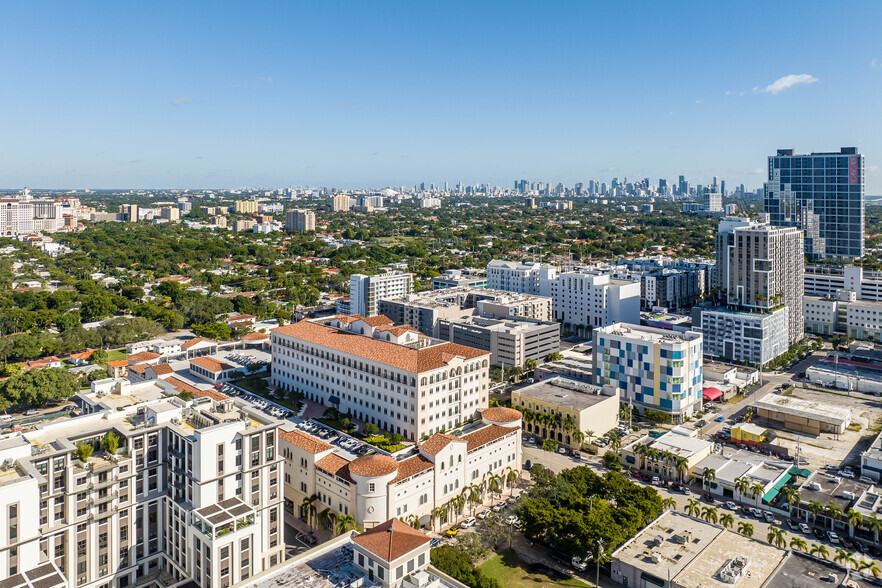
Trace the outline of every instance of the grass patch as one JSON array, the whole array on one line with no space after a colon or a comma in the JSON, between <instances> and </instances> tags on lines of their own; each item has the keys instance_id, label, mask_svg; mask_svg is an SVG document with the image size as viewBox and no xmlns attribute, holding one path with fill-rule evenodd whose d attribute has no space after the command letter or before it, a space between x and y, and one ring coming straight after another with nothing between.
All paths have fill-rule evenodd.
<instances>
[{"instance_id":1,"label":"grass patch","mask_svg":"<svg viewBox=\"0 0 882 588\"><path fill-rule=\"evenodd\" d=\"M535 588L539 586L575 587L582 588L589 586L585 582L562 574L542 564L527 564L519 559L514 550L508 549L479 566L479 570L489 577L497 579L504 588Z\"/></svg>"},{"instance_id":2,"label":"grass patch","mask_svg":"<svg viewBox=\"0 0 882 588\"><path fill-rule=\"evenodd\" d=\"M851 422L846 428L849 430L853 431L858 432L862 430L862 428L860 424L855 422Z\"/></svg>"},{"instance_id":3,"label":"grass patch","mask_svg":"<svg viewBox=\"0 0 882 588\"><path fill-rule=\"evenodd\" d=\"M728 404L735 404L744 400L745 396L742 394L737 394L724 401Z\"/></svg>"},{"instance_id":4,"label":"grass patch","mask_svg":"<svg viewBox=\"0 0 882 588\"><path fill-rule=\"evenodd\" d=\"M367 443L373 445L387 452L392 453L403 449L407 446L402 443L393 444L387 435L374 435L362 439Z\"/></svg>"},{"instance_id":5,"label":"grass patch","mask_svg":"<svg viewBox=\"0 0 882 588\"><path fill-rule=\"evenodd\" d=\"M270 392L267 383L267 371L261 371L247 376L231 383L237 386L259 396L264 397L280 405L297 412L300 408L302 395L293 392L286 395L281 390L277 396Z\"/></svg>"},{"instance_id":6,"label":"grass patch","mask_svg":"<svg viewBox=\"0 0 882 588\"><path fill-rule=\"evenodd\" d=\"M125 348L122 348L110 351L109 350L107 357L107 361L116 361L123 360L128 358L128 354L126 353Z\"/></svg>"},{"instance_id":7,"label":"grass patch","mask_svg":"<svg viewBox=\"0 0 882 588\"><path fill-rule=\"evenodd\" d=\"M353 434L353 426L351 422L347 428L346 423L343 422L343 418L339 419L333 419L325 417L320 417L314 420L316 420L336 430L345 432L349 434Z\"/></svg>"}]
</instances>

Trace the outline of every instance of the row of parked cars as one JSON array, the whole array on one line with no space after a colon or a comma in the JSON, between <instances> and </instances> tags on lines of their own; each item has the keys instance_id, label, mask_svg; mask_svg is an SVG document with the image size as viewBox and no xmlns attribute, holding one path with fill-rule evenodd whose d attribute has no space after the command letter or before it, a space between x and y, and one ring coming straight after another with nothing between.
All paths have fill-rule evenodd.
<instances>
[{"instance_id":1,"label":"row of parked cars","mask_svg":"<svg viewBox=\"0 0 882 588\"><path fill-rule=\"evenodd\" d=\"M293 411L276 405L265 399L259 396L243 393L237 388L228 384L220 384L215 388L226 395L232 397L240 397L271 416L282 419L286 419L293 415Z\"/></svg>"},{"instance_id":2,"label":"row of parked cars","mask_svg":"<svg viewBox=\"0 0 882 588\"><path fill-rule=\"evenodd\" d=\"M518 496L513 495L506 500L501 501L495 505L480 512L476 515L467 518L457 526L453 526L446 531L445 535L449 537L455 537L458 533L460 529L466 529L475 526L479 520L485 520L491 512L500 513L509 506L517 502ZM511 525L517 528L521 528L521 523L518 517L512 514L503 520L504 524Z\"/></svg>"}]
</instances>

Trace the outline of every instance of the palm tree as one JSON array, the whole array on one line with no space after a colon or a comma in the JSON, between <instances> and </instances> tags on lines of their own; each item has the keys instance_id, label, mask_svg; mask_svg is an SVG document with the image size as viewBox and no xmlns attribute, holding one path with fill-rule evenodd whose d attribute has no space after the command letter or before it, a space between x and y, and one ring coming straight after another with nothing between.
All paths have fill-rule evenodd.
<instances>
[{"instance_id":1,"label":"palm tree","mask_svg":"<svg viewBox=\"0 0 882 588\"><path fill-rule=\"evenodd\" d=\"M750 486L750 492L755 501L755 506L758 508L760 500L764 494L765 488L761 483L757 482Z\"/></svg>"},{"instance_id":2,"label":"palm tree","mask_svg":"<svg viewBox=\"0 0 882 588\"><path fill-rule=\"evenodd\" d=\"M818 517L824 510L824 506L820 501L816 500L809 501L808 509L812 512L813 518L813 523L816 523Z\"/></svg>"},{"instance_id":3,"label":"palm tree","mask_svg":"<svg viewBox=\"0 0 882 588\"><path fill-rule=\"evenodd\" d=\"M463 490L468 493L468 499L472 507L472 516L474 513L475 505L482 503L482 493L480 488L477 484L473 484L467 487Z\"/></svg>"},{"instance_id":4,"label":"palm tree","mask_svg":"<svg viewBox=\"0 0 882 588\"><path fill-rule=\"evenodd\" d=\"M318 524L325 528L329 528L333 529L338 521L338 515L330 508L326 508L318 514Z\"/></svg>"},{"instance_id":5,"label":"palm tree","mask_svg":"<svg viewBox=\"0 0 882 588\"><path fill-rule=\"evenodd\" d=\"M836 552L836 556L834 558L834 563L841 563L848 569L852 567L858 567L858 562L853 553L848 552L841 548L837 548Z\"/></svg>"},{"instance_id":6,"label":"palm tree","mask_svg":"<svg viewBox=\"0 0 882 588\"><path fill-rule=\"evenodd\" d=\"M751 419L753 415L753 411L752 409L748 407L744 412L743 414L743 418L744 422L750 422Z\"/></svg>"},{"instance_id":7,"label":"palm tree","mask_svg":"<svg viewBox=\"0 0 882 588\"><path fill-rule=\"evenodd\" d=\"M699 502L693 499L689 499L685 508L685 512L691 516L699 516L701 512L701 506Z\"/></svg>"},{"instance_id":8,"label":"palm tree","mask_svg":"<svg viewBox=\"0 0 882 588\"><path fill-rule=\"evenodd\" d=\"M622 443L621 438L617 435L610 435L610 448L614 453L618 453L621 448Z\"/></svg>"},{"instance_id":9,"label":"palm tree","mask_svg":"<svg viewBox=\"0 0 882 588\"><path fill-rule=\"evenodd\" d=\"M686 474L688 473L688 460L683 457L676 457L676 469L680 476L679 481L681 483L685 483Z\"/></svg>"},{"instance_id":10,"label":"palm tree","mask_svg":"<svg viewBox=\"0 0 882 588\"><path fill-rule=\"evenodd\" d=\"M316 493L311 496L303 498L301 505L301 515L302 517L305 513L307 525L312 529L313 527L312 522L317 512L316 502L320 499Z\"/></svg>"},{"instance_id":11,"label":"palm tree","mask_svg":"<svg viewBox=\"0 0 882 588\"><path fill-rule=\"evenodd\" d=\"M676 501L672 497L667 497L662 500L662 505L663 509L668 510L672 510L676 511L677 507Z\"/></svg>"},{"instance_id":12,"label":"palm tree","mask_svg":"<svg viewBox=\"0 0 882 588\"><path fill-rule=\"evenodd\" d=\"M879 534L882 529L882 520L877 517L874 512L871 517L865 519L866 528L874 533L874 543L879 544Z\"/></svg>"},{"instance_id":13,"label":"palm tree","mask_svg":"<svg viewBox=\"0 0 882 588\"><path fill-rule=\"evenodd\" d=\"M799 503L800 505L801 496L798 490L791 488L785 488L781 491L790 507L790 514L792 518L796 510L797 512ZM795 505L797 508L793 509Z\"/></svg>"},{"instance_id":14,"label":"palm tree","mask_svg":"<svg viewBox=\"0 0 882 588\"><path fill-rule=\"evenodd\" d=\"M786 538L786 532L774 526L770 526L767 535L767 539L770 544L773 544L780 548L787 543Z\"/></svg>"},{"instance_id":15,"label":"palm tree","mask_svg":"<svg viewBox=\"0 0 882 588\"><path fill-rule=\"evenodd\" d=\"M826 547L822 544L813 544L809 552L812 555L816 555L820 558L827 560L829 557L829 553Z\"/></svg>"},{"instance_id":16,"label":"palm tree","mask_svg":"<svg viewBox=\"0 0 882 588\"><path fill-rule=\"evenodd\" d=\"M513 490L519 477L520 471L510 468L506 476L506 482L510 489L510 496L513 496Z\"/></svg>"},{"instance_id":17,"label":"palm tree","mask_svg":"<svg viewBox=\"0 0 882 588\"><path fill-rule=\"evenodd\" d=\"M595 433L592 429L588 429L584 431L584 436L588 443L590 444L592 439L595 435Z\"/></svg>"},{"instance_id":18,"label":"palm tree","mask_svg":"<svg viewBox=\"0 0 882 588\"><path fill-rule=\"evenodd\" d=\"M718 510L713 507L704 507L702 514L702 518L707 522L716 524L718 521Z\"/></svg>"},{"instance_id":19,"label":"palm tree","mask_svg":"<svg viewBox=\"0 0 882 588\"><path fill-rule=\"evenodd\" d=\"M832 500L828 502L825 508L825 515L829 517L831 522L831 530L835 530L835 525L840 519L844 513L841 508L839 508Z\"/></svg>"},{"instance_id":20,"label":"palm tree","mask_svg":"<svg viewBox=\"0 0 882 588\"><path fill-rule=\"evenodd\" d=\"M850 508L845 512L849 526L849 533L850 537L854 537L855 530L863 524L863 515L852 508Z\"/></svg>"},{"instance_id":21,"label":"palm tree","mask_svg":"<svg viewBox=\"0 0 882 588\"><path fill-rule=\"evenodd\" d=\"M431 510L432 518L432 523L433 531L435 528L435 522L436 520L440 521L442 518L446 518L446 514L443 507L438 506Z\"/></svg>"},{"instance_id":22,"label":"palm tree","mask_svg":"<svg viewBox=\"0 0 882 588\"><path fill-rule=\"evenodd\" d=\"M501 495L502 483L502 477L493 473L488 479L488 487L491 493Z\"/></svg>"},{"instance_id":23,"label":"palm tree","mask_svg":"<svg viewBox=\"0 0 882 588\"><path fill-rule=\"evenodd\" d=\"M754 530L753 524L742 521L738 522L738 532L744 536L748 537L752 537Z\"/></svg>"},{"instance_id":24,"label":"palm tree","mask_svg":"<svg viewBox=\"0 0 882 588\"><path fill-rule=\"evenodd\" d=\"M574 444L576 444L579 449L581 449L586 437L585 433L577 429L572 432L572 440Z\"/></svg>"},{"instance_id":25,"label":"palm tree","mask_svg":"<svg viewBox=\"0 0 882 588\"><path fill-rule=\"evenodd\" d=\"M466 502L466 498L461 494L451 499L450 503L451 503L453 507L453 511L458 514L461 514Z\"/></svg>"},{"instance_id":26,"label":"palm tree","mask_svg":"<svg viewBox=\"0 0 882 588\"><path fill-rule=\"evenodd\" d=\"M404 522L405 522L413 528L416 529L420 529L421 525L419 518L416 514L412 514L407 517Z\"/></svg>"},{"instance_id":27,"label":"palm tree","mask_svg":"<svg viewBox=\"0 0 882 588\"><path fill-rule=\"evenodd\" d=\"M353 515L349 514L338 518L336 528L337 534L342 534L348 531L353 530L358 531L356 520Z\"/></svg>"},{"instance_id":28,"label":"palm tree","mask_svg":"<svg viewBox=\"0 0 882 588\"><path fill-rule=\"evenodd\" d=\"M862 572L866 570L870 572L874 577L878 577L880 574L880 568L871 560L861 560L858 565L858 571Z\"/></svg>"},{"instance_id":29,"label":"palm tree","mask_svg":"<svg viewBox=\"0 0 882 588\"><path fill-rule=\"evenodd\" d=\"M750 488L750 482L748 478L744 477L739 477L734 480L734 488L738 494L742 497L746 496Z\"/></svg>"},{"instance_id":30,"label":"palm tree","mask_svg":"<svg viewBox=\"0 0 882 588\"><path fill-rule=\"evenodd\" d=\"M734 516L729 513L723 513L720 517L719 521L721 525L725 528L731 528L734 524Z\"/></svg>"},{"instance_id":31,"label":"palm tree","mask_svg":"<svg viewBox=\"0 0 882 588\"><path fill-rule=\"evenodd\" d=\"M808 547L807 542L802 538L798 536L794 536L790 541L790 546L791 550L800 550L807 553Z\"/></svg>"},{"instance_id":32,"label":"palm tree","mask_svg":"<svg viewBox=\"0 0 882 588\"><path fill-rule=\"evenodd\" d=\"M710 485L716 478L716 473L715 469L711 468L705 468L703 475L703 486L709 490Z\"/></svg>"}]
</instances>

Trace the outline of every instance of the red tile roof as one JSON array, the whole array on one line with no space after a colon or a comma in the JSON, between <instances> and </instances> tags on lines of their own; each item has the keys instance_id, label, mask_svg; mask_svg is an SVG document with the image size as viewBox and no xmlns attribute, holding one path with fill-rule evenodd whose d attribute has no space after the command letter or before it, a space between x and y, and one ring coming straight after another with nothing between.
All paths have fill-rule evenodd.
<instances>
[{"instance_id":1,"label":"red tile roof","mask_svg":"<svg viewBox=\"0 0 882 588\"><path fill-rule=\"evenodd\" d=\"M472 359L484 356L490 356L489 352L450 342L443 343L420 349L416 349L333 328L306 320L297 323L273 329L273 332L360 357L364 359L407 371L418 373L444 367L457 356Z\"/></svg>"},{"instance_id":2,"label":"red tile roof","mask_svg":"<svg viewBox=\"0 0 882 588\"><path fill-rule=\"evenodd\" d=\"M431 469L434 465L431 461L421 455L416 455L398 463L398 475L389 483L393 484L397 483L416 474L426 470Z\"/></svg>"},{"instance_id":3,"label":"red tile roof","mask_svg":"<svg viewBox=\"0 0 882 588\"><path fill-rule=\"evenodd\" d=\"M95 350L92 349L87 351L70 355L71 359L81 360L89 359L93 354Z\"/></svg>"},{"instance_id":4,"label":"red tile roof","mask_svg":"<svg viewBox=\"0 0 882 588\"><path fill-rule=\"evenodd\" d=\"M398 463L394 458L384 455L369 455L358 457L349 464L349 470L351 474L366 477L384 476L395 472L398 468Z\"/></svg>"},{"instance_id":5,"label":"red tile roof","mask_svg":"<svg viewBox=\"0 0 882 588\"><path fill-rule=\"evenodd\" d=\"M232 369L236 369L236 366L207 356L192 358L189 362L213 372L221 372Z\"/></svg>"},{"instance_id":6,"label":"red tile roof","mask_svg":"<svg viewBox=\"0 0 882 588\"><path fill-rule=\"evenodd\" d=\"M173 376L165 379L164 381L170 384L178 390L179 392L186 391L194 393L194 394L201 391L198 388Z\"/></svg>"},{"instance_id":7,"label":"red tile roof","mask_svg":"<svg viewBox=\"0 0 882 588\"><path fill-rule=\"evenodd\" d=\"M431 455L435 455L446 447L450 442L464 442L463 439L448 434L436 433L420 445L420 451Z\"/></svg>"},{"instance_id":8,"label":"red tile roof","mask_svg":"<svg viewBox=\"0 0 882 588\"><path fill-rule=\"evenodd\" d=\"M245 314L231 316L226 319L226 322L232 322L243 321L252 319L256 318L255 315Z\"/></svg>"},{"instance_id":9,"label":"red tile roof","mask_svg":"<svg viewBox=\"0 0 882 588\"><path fill-rule=\"evenodd\" d=\"M156 375L164 375L174 373L174 370L169 364L165 363L166 364L159 364L151 366L150 367Z\"/></svg>"},{"instance_id":10,"label":"red tile roof","mask_svg":"<svg viewBox=\"0 0 882 588\"><path fill-rule=\"evenodd\" d=\"M520 427L503 427L496 425L490 425L462 437L468 441L467 452L496 440L510 433L518 431Z\"/></svg>"},{"instance_id":11,"label":"red tile roof","mask_svg":"<svg viewBox=\"0 0 882 588\"><path fill-rule=\"evenodd\" d=\"M352 538L352 541L386 562L392 562L409 553L423 546L431 541L430 537L420 531L413 528L397 519L392 519L364 532Z\"/></svg>"},{"instance_id":12,"label":"red tile roof","mask_svg":"<svg viewBox=\"0 0 882 588\"><path fill-rule=\"evenodd\" d=\"M349 468L350 462L343 458L333 453L331 453L316 462L315 466L331 474L339 477L351 483L354 483L350 475Z\"/></svg>"},{"instance_id":13,"label":"red tile roof","mask_svg":"<svg viewBox=\"0 0 882 588\"><path fill-rule=\"evenodd\" d=\"M196 389L193 393L195 397L206 397L210 398L215 401L219 402L228 399L229 397L212 389L206 390L200 390Z\"/></svg>"},{"instance_id":14,"label":"red tile roof","mask_svg":"<svg viewBox=\"0 0 882 588\"><path fill-rule=\"evenodd\" d=\"M394 321L393 321L384 315L377 315L375 316L365 317L361 319L369 325L375 327L390 325L394 325Z\"/></svg>"},{"instance_id":15,"label":"red tile roof","mask_svg":"<svg viewBox=\"0 0 882 588\"><path fill-rule=\"evenodd\" d=\"M186 350L201 342L214 343L214 341L200 337L194 337L181 345L182 349Z\"/></svg>"},{"instance_id":16,"label":"red tile roof","mask_svg":"<svg viewBox=\"0 0 882 588\"><path fill-rule=\"evenodd\" d=\"M160 354L148 351L144 351L139 353L128 356L127 359L130 362L142 362L157 359L160 357Z\"/></svg>"},{"instance_id":17,"label":"red tile roof","mask_svg":"<svg viewBox=\"0 0 882 588\"><path fill-rule=\"evenodd\" d=\"M255 332L253 333L249 333L243 336L242 340L254 341L255 340L264 340L270 338L270 334L266 333L259 333Z\"/></svg>"},{"instance_id":18,"label":"red tile roof","mask_svg":"<svg viewBox=\"0 0 882 588\"><path fill-rule=\"evenodd\" d=\"M419 333L419 331L408 325L399 325L397 326L381 326L376 328L377 331L385 332L389 332L396 337L399 337L405 333L409 331Z\"/></svg>"},{"instance_id":19,"label":"red tile roof","mask_svg":"<svg viewBox=\"0 0 882 588\"><path fill-rule=\"evenodd\" d=\"M482 417L494 422L503 423L514 422L519 420L522 418L522 414L517 410L505 407L491 407L484 410L481 414Z\"/></svg>"},{"instance_id":20,"label":"red tile roof","mask_svg":"<svg viewBox=\"0 0 882 588\"><path fill-rule=\"evenodd\" d=\"M292 431L284 431L280 430L279 435L282 439L300 448L313 454L316 454L333 449L333 446L304 432L296 430Z\"/></svg>"},{"instance_id":21,"label":"red tile roof","mask_svg":"<svg viewBox=\"0 0 882 588\"><path fill-rule=\"evenodd\" d=\"M120 360L108 361L107 364L110 367L124 367L128 365L128 360L123 359L125 360Z\"/></svg>"},{"instance_id":22,"label":"red tile roof","mask_svg":"<svg viewBox=\"0 0 882 588\"><path fill-rule=\"evenodd\" d=\"M149 366L146 364L140 364L128 366L128 371L136 372L142 375L146 373L146 369L151 366Z\"/></svg>"}]
</instances>

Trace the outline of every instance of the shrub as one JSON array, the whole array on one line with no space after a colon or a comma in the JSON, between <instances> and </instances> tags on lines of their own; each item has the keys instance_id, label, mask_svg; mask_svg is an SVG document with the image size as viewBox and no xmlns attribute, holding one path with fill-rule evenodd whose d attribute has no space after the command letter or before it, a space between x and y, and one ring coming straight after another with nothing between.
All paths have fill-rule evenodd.
<instances>
[{"instance_id":1,"label":"shrub","mask_svg":"<svg viewBox=\"0 0 882 588\"><path fill-rule=\"evenodd\" d=\"M617 457L612 451L605 451L603 458L605 466L612 471L616 471L617 472L621 470L622 466Z\"/></svg>"},{"instance_id":2,"label":"shrub","mask_svg":"<svg viewBox=\"0 0 882 588\"><path fill-rule=\"evenodd\" d=\"M104 449L109 453L113 455L117 452L119 445L120 440L118 435L113 431L109 431L103 438L101 443Z\"/></svg>"},{"instance_id":3,"label":"shrub","mask_svg":"<svg viewBox=\"0 0 882 588\"><path fill-rule=\"evenodd\" d=\"M87 463L89 458L95 449L89 444L81 441L76 444L75 454L78 459L84 463Z\"/></svg>"}]
</instances>

